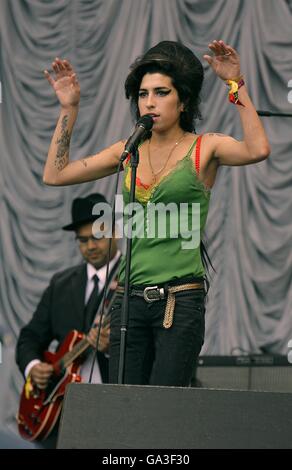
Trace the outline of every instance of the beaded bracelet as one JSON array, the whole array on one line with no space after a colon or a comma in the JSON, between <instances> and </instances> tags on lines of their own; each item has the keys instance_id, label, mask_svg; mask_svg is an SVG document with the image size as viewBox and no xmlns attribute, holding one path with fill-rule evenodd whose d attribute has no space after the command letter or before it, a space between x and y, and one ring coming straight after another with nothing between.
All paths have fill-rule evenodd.
<instances>
[{"instance_id":1,"label":"beaded bracelet","mask_svg":"<svg viewBox=\"0 0 292 470\"><path fill-rule=\"evenodd\" d=\"M241 76L236 79L225 80L225 82L229 88L229 100L231 103L239 105L244 106L240 101L238 97L238 90L245 84L244 80L242 76Z\"/></svg>"}]
</instances>

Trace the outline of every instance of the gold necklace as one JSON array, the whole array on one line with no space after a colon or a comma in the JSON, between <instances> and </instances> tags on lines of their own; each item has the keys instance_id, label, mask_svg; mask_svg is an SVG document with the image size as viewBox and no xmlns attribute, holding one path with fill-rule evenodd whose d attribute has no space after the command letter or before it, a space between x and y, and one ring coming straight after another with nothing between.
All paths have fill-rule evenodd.
<instances>
[{"instance_id":1,"label":"gold necklace","mask_svg":"<svg viewBox=\"0 0 292 470\"><path fill-rule=\"evenodd\" d=\"M156 182L157 181L156 177L165 169L170 158L174 150L177 146L183 139L185 137L186 133L184 132L180 139L177 141L171 149L162 168L157 172L155 173L152 166L150 156L150 140L152 139L149 139L148 144L148 160L149 164L152 174L152 181Z\"/></svg>"}]
</instances>

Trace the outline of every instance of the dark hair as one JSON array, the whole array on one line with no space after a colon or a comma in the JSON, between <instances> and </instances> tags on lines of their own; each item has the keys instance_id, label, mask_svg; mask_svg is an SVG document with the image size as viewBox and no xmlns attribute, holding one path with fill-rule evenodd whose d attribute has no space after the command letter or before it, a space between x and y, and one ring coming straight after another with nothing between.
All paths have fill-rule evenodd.
<instances>
[{"instance_id":1,"label":"dark hair","mask_svg":"<svg viewBox=\"0 0 292 470\"><path fill-rule=\"evenodd\" d=\"M125 81L125 92L127 99L131 98L131 109L134 120L138 120L140 116L138 106L138 94L142 78L147 73L160 73L169 76L172 80L172 84L176 88L180 100L184 105L184 111L181 112L180 125L184 131L193 132L195 128L195 119L201 119L201 114L199 108L200 96L204 75L203 67L200 61L189 48L177 42L171 41L162 41L150 49L142 56L138 57L130 67L130 72Z\"/></svg>"}]
</instances>

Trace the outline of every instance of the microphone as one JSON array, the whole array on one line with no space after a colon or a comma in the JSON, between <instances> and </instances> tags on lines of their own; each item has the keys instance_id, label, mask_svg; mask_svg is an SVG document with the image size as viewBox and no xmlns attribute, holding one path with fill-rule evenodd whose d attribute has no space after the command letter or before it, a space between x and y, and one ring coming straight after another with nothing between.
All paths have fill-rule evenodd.
<instances>
[{"instance_id":1,"label":"microphone","mask_svg":"<svg viewBox=\"0 0 292 470\"><path fill-rule=\"evenodd\" d=\"M136 125L135 130L131 136L130 136L125 145L125 149L120 159L122 163L129 155L135 151L138 145L152 128L154 122L152 116L147 113L138 120Z\"/></svg>"}]
</instances>

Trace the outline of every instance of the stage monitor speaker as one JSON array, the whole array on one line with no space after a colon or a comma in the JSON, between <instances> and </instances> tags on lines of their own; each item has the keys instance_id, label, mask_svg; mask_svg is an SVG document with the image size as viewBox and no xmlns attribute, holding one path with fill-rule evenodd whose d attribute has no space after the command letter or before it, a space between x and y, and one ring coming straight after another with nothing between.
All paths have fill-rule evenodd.
<instances>
[{"instance_id":1,"label":"stage monitor speaker","mask_svg":"<svg viewBox=\"0 0 292 470\"><path fill-rule=\"evenodd\" d=\"M292 364L289 363L286 356L260 355L250 355L248 356L200 356L198 360L198 365L192 381L192 386L206 388L246 390L263 391L288 392L292 392Z\"/></svg>"},{"instance_id":2,"label":"stage monitor speaker","mask_svg":"<svg viewBox=\"0 0 292 470\"><path fill-rule=\"evenodd\" d=\"M220 390L211 390L191 388L124 385L70 384L66 390L57 447L61 449L182 449L243 448L292 448L291 432L292 426L292 405L291 394L285 393Z\"/></svg>"}]
</instances>

